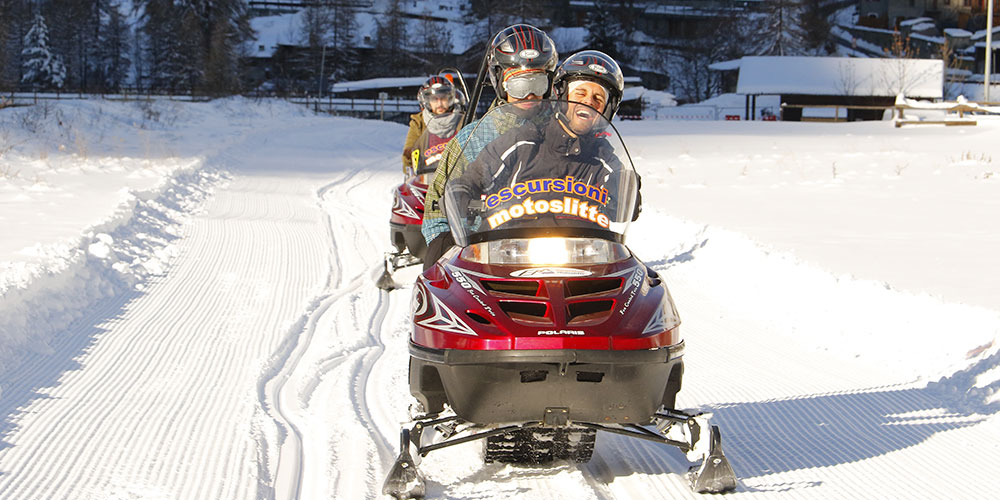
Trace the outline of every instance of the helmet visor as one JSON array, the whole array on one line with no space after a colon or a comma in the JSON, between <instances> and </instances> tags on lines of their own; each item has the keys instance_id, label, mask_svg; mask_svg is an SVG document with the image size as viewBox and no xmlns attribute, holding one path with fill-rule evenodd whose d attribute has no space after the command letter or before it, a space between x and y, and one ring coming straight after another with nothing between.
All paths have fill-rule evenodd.
<instances>
[{"instance_id":1,"label":"helmet visor","mask_svg":"<svg viewBox=\"0 0 1000 500\"><path fill-rule=\"evenodd\" d=\"M455 90L452 86L437 84L423 88L420 92L418 98L419 103L425 108L443 105L444 110L451 109L457 102Z\"/></svg>"},{"instance_id":2,"label":"helmet visor","mask_svg":"<svg viewBox=\"0 0 1000 500\"><path fill-rule=\"evenodd\" d=\"M516 99L524 99L531 95L535 95L539 97L545 96L549 89L550 83L547 73L534 71L536 72L531 72L523 73L512 76L503 82L504 89L508 95Z\"/></svg>"}]
</instances>

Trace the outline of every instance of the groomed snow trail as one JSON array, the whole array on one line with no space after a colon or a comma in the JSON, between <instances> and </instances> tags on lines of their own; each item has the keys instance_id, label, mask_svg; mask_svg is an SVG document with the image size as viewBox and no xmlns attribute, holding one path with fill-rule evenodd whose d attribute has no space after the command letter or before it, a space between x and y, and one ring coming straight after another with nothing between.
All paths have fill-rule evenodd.
<instances>
[{"instance_id":1,"label":"groomed snow trail","mask_svg":"<svg viewBox=\"0 0 1000 500\"><path fill-rule=\"evenodd\" d=\"M100 311L75 327L84 330L97 329L91 346L76 360L80 366L65 372L53 388L40 388L41 396L23 411L18 432L6 438L10 447L1 460L0 495L6 498L246 498L256 496L257 481L267 482L255 465L261 459L252 427L256 410L255 384L263 363L284 338L289 325L325 273L323 220L302 193L302 182L284 182L281 178L237 177L208 203L205 213L193 220L179 244L180 256L168 276L155 282L120 309ZM71 329L69 337L87 334Z\"/></svg>"}]
</instances>

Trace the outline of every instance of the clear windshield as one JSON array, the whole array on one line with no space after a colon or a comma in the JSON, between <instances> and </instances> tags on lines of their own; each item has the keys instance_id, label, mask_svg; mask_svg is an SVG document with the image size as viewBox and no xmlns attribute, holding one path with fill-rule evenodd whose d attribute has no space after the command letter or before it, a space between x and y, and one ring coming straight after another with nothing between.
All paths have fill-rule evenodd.
<instances>
[{"instance_id":1,"label":"clear windshield","mask_svg":"<svg viewBox=\"0 0 1000 500\"><path fill-rule=\"evenodd\" d=\"M463 247L476 242L515 237L558 236L591 236L621 242L636 210L637 186L635 170L617 131L598 111L583 104L544 100L540 101L523 101L494 108L481 119L463 146L463 156L474 159L459 173L452 173L445 186L444 207L456 243Z\"/></svg>"}]
</instances>

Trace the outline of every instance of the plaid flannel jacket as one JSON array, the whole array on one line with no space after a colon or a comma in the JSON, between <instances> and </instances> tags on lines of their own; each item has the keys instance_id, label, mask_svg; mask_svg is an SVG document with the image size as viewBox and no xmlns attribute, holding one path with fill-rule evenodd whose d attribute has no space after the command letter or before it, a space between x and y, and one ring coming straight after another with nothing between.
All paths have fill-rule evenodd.
<instances>
[{"instance_id":1,"label":"plaid flannel jacket","mask_svg":"<svg viewBox=\"0 0 1000 500\"><path fill-rule=\"evenodd\" d=\"M438 235L450 230L440 201L444 193L444 189L448 179L461 176L466 166L476 159L485 146L507 131L523 123L525 120L510 112L500 111L485 116L465 126L447 144L437 167L433 181L426 194L424 215L421 228L421 232L428 244Z\"/></svg>"}]
</instances>

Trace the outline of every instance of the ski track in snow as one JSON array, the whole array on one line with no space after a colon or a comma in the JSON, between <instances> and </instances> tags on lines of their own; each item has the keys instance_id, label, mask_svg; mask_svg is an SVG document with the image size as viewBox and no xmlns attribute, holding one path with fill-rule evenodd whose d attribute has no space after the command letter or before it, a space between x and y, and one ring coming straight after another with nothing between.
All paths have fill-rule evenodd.
<instances>
[{"instance_id":1,"label":"ski track in snow","mask_svg":"<svg viewBox=\"0 0 1000 500\"><path fill-rule=\"evenodd\" d=\"M4 380L0 453L0 498L35 499L153 498L218 499L380 498L382 481L398 450L398 433L410 402L407 381L410 287L386 293L373 287L388 241L389 188L398 181L397 155L371 137L340 138L370 145L371 157L333 160L295 157L302 163L280 171L259 168L271 159L295 155L281 148L280 134L323 134L304 126L250 136L211 161L243 165L185 226L169 273L150 279L143 290L120 293L95 305L44 349L21 360L22 369ZM712 412L741 485L725 498L989 498L1000 486L997 475L969 473L969 445L978 444L976 463L1000 462L996 377L981 383L1000 363L996 345L967 356L931 353L937 346L905 345L909 334L927 340L938 316L959 319L971 311L847 279L838 280L762 247L739 235L671 218L649 199L641 221L631 230L633 249L664 276L684 321L686 373L678 404ZM480 500L516 498L559 499L705 498L691 492L685 474L690 464L678 450L644 441L600 433L591 463L527 467L481 463L481 443L465 443L417 459L431 498ZM899 371L890 361L900 355L865 352L865 337L893 334L907 355L927 357L926 372ZM887 321L875 326L851 324L851 308L880 307ZM637 237L646 231L670 235L671 246Z\"/></svg>"}]
</instances>

